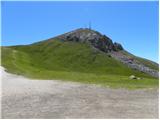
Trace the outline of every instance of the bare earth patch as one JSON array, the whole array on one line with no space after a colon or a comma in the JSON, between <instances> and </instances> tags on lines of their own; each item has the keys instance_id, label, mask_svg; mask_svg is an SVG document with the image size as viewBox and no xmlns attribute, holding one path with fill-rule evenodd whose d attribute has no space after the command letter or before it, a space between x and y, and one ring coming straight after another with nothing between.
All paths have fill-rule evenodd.
<instances>
[{"instance_id":1,"label":"bare earth patch","mask_svg":"<svg viewBox=\"0 0 160 120\"><path fill-rule=\"evenodd\" d=\"M138 90L115 89L105 88L100 87L93 85L87 85L78 83L58 81L56 80L33 80L19 76L7 73L1 67L2 75L2 118L158 118L158 89Z\"/></svg>"}]
</instances>

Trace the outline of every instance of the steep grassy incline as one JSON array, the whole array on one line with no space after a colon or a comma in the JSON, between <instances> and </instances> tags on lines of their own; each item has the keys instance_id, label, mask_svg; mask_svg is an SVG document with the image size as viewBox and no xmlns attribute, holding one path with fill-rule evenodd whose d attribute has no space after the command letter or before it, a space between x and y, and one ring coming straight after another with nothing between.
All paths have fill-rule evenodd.
<instances>
[{"instance_id":1,"label":"steep grassy incline","mask_svg":"<svg viewBox=\"0 0 160 120\"><path fill-rule=\"evenodd\" d=\"M51 40L49 41L45 41L30 45L22 46L2 47L1 52L2 50L2 65L10 72L23 75L29 77L43 79L58 79L76 81L81 82L98 84L107 86L118 87L137 88L141 88L157 86L159 81L151 77L146 74L133 70L124 65L120 62L116 60L104 53L93 49L88 44L75 42L63 42L56 40ZM128 77L133 74L137 76L143 77L143 80L130 80Z\"/></svg>"}]
</instances>

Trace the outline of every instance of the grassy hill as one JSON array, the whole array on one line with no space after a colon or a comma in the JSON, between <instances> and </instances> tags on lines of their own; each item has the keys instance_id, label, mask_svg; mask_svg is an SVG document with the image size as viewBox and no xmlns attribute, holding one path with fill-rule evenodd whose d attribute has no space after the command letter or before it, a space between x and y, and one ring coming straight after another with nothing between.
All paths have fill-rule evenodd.
<instances>
[{"instance_id":1,"label":"grassy hill","mask_svg":"<svg viewBox=\"0 0 160 120\"><path fill-rule=\"evenodd\" d=\"M55 40L50 40L41 42L29 45L21 46L1 47L1 53L2 59L1 60L2 64L6 69L9 72L26 76L27 77L41 79L57 79L69 81L73 81L87 83L98 84L104 86L116 87L135 88L148 88L158 86L158 80L144 73L134 70L130 68L118 61L108 55L107 54L92 48L89 44L76 42ZM129 75L135 75L144 79L134 80L129 79ZM153 64L149 64L154 68L159 69ZM148 62L147 60L140 58L144 62Z\"/></svg>"}]
</instances>

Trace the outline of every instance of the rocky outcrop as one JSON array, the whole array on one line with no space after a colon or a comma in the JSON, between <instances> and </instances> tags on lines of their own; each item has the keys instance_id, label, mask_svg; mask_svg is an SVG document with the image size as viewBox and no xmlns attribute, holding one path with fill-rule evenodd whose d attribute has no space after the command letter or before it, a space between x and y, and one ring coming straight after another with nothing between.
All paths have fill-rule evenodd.
<instances>
[{"instance_id":1,"label":"rocky outcrop","mask_svg":"<svg viewBox=\"0 0 160 120\"><path fill-rule=\"evenodd\" d=\"M114 44L114 48L116 51L120 50L124 50L123 49L122 45L116 42Z\"/></svg>"},{"instance_id":2,"label":"rocky outcrop","mask_svg":"<svg viewBox=\"0 0 160 120\"><path fill-rule=\"evenodd\" d=\"M82 42L82 43L86 42L90 44L96 48L100 50L105 52L116 51L123 50L123 47L118 43L113 43L111 39L105 35L103 35L96 31L88 29L89 28L82 29L84 28L82 28L69 32L57 37L59 39L64 40L62 41L67 41Z\"/></svg>"}]
</instances>

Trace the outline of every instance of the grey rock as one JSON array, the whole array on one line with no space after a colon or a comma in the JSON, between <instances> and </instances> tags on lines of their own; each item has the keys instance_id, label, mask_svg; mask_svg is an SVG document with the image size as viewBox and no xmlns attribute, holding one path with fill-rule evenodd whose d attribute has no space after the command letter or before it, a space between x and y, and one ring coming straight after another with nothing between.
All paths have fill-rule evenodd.
<instances>
[{"instance_id":1,"label":"grey rock","mask_svg":"<svg viewBox=\"0 0 160 120\"><path fill-rule=\"evenodd\" d=\"M86 42L90 44L96 48L104 52L116 51L123 50L123 47L118 43L113 43L111 39L105 35L103 35L100 33L96 31L86 28L82 28L75 30L64 34L59 36L57 36L57 38L63 40L63 41L67 41L82 42L82 43Z\"/></svg>"},{"instance_id":2,"label":"grey rock","mask_svg":"<svg viewBox=\"0 0 160 120\"><path fill-rule=\"evenodd\" d=\"M138 78L134 75L129 76L130 79L136 79Z\"/></svg>"}]
</instances>

